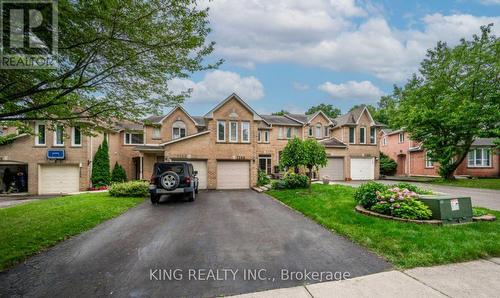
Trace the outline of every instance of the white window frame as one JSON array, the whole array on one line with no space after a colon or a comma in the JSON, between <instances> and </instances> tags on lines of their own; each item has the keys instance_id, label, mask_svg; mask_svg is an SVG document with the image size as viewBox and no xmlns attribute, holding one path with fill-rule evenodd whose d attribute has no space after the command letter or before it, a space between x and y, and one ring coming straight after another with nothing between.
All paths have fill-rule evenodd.
<instances>
[{"instance_id":1,"label":"white window frame","mask_svg":"<svg viewBox=\"0 0 500 298\"><path fill-rule=\"evenodd\" d=\"M188 136L187 135L187 128L185 123L181 120L176 120L178 121L173 122L172 127L172 137L173 141L175 139L183 138L181 131L182 130L184 130L184 137ZM179 132L178 136L177 137L174 133L174 129L177 128Z\"/></svg>"},{"instance_id":2,"label":"white window frame","mask_svg":"<svg viewBox=\"0 0 500 298\"><path fill-rule=\"evenodd\" d=\"M385 147L387 144L387 137L383 137L382 145L383 144Z\"/></svg>"},{"instance_id":3,"label":"white window frame","mask_svg":"<svg viewBox=\"0 0 500 298\"><path fill-rule=\"evenodd\" d=\"M250 143L251 136L250 123L249 121L242 121L240 127L241 125L241 142L244 143ZM244 130L247 129L248 131L248 138L246 141L244 138ZM248 127L245 127L246 126Z\"/></svg>"},{"instance_id":4,"label":"white window frame","mask_svg":"<svg viewBox=\"0 0 500 298\"><path fill-rule=\"evenodd\" d=\"M61 125L57 125L54 131L53 136L53 142L54 146L64 146L64 127ZM62 132L62 136L61 141L63 142L59 143L57 142L58 136L58 130L61 130Z\"/></svg>"},{"instance_id":5,"label":"white window frame","mask_svg":"<svg viewBox=\"0 0 500 298\"><path fill-rule=\"evenodd\" d=\"M485 147L477 147L479 148L474 148L469 151L467 158L468 159L467 163L467 167L470 168L491 168L492 166L492 152L491 148ZM481 150L481 162L478 164L476 161L477 150ZM485 157L487 151L489 151L489 157L487 160ZM472 161L472 165L471 162L471 152L473 157ZM489 165L485 165L486 161L488 161Z\"/></svg>"},{"instance_id":6,"label":"white window frame","mask_svg":"<svg viewBox=\"0 0 500 298\"><path fill-rule=\"evenodd\" d=\"M262 135L263 131L261 130L259 130L257 136L257 142L259 143L263 142L260 140L262 139Z\"/></svg>"},{"instance_id":7,"label":"white window frame","mask_svg":"<svg viewBox=\"0 0 500 298\"><path fill-rule=\"evenodd\" d=\"M321 138L322 136L322 127L321 123L317 123L315 129L316 127L316 131L315 135L317 135L314 137L318 138Z\"/></svg>"},{"instance_id":8,"label":"white window frame","mask_svg":"<svg viewBox=\"0 0 500 298\"><path fill-rule=\"evenodd\" d=\"M286 127L286 139L290 139L293 138L293 134L292 127Z\"/></svg>"},{"instance_id":9,"label":"white window frame","mask_svg":"<svg viewBox=\"0 0 500 298\"><path fill-rule=\"evenodd\" d=\"M74 147L81 147L82 145L83 140L82 139L82 135L81 131L79 127L71 127L71 146ZM76 144L75 142L76 138L76 134L77 128L80 136L80 144Z\"/></svg>"},{"instance_id":10,"label":"white window frame","mask_svg":"<svg viewBox=\"0 0 500 298\"><path fill-rule=\"evenodd\" d=\"M377 131L376 127L370 127L370 144L377 144ZM374 133L372 135L372 129ZM373 138L373 143L372 140L372 136Z\"/></svg>"},{"instance_id":11,"label":"white window frame","mask_svg":"<svg viewBox=\"0 0 500 298\"><path fill-rule=\"evenodd\" d=\"M309 137L313 137L314 135L313 127L311 126L309 126L308 129L308 135Z\"/></svg>"},{"instance_id":12,"label":"white window frame","mask_svg":"<svg viewBox=\"0 0 500 298\"><path fill-rule=\"evenodd\" d=\"M324 129L324 135L325 137L329 137L329 126L325 126Z\"/></svg>"},{"instance_id":13,"label":"white window frame","mask_svg":"<svg viewBox=\"0 0 500 298\"><path fill-rule=\"evenodd\" d=\"M434 168L434 163L430 157L429 156L429 151L426 151L425 154L425 168Z\"/></svg>"},{"instance_id":14,"label":"white window frame","mask_svg":"<svg viewBox=\"0 0 500 298\"><path fill-rule=\"evenodd\" d=\"M278 132L278 139L283 139L283 127L279 127Z\"/></svg>"},{"instance_id":15,"label":"white window frame","mask_svg":"<svg viewBox=\"0 0 500 298\"><path fill-rule=\"evenodd\" d=\"M124 135L124 144L127 145L143 145L145 141L145 138L144 133L138 132L125 132ZM134 134L142 134L143 136L143 142L141 143L133 143L132 140L132 135ZM129 142L127 142L127 134L129 137Z\"/></svg>"},{"instance_id":16,"label":"white window frame","mask_svg":"<svg viewBox=\"0 0 500 298\"><path fill-rule=\"evenodd\" d=\"M229 142L232 143L237 143L238 141L238 122L236 121L229 121ZM233 131L235 133L235 137L233 140ZM233 129L233 124L235 125L234 130Z\"/></svg>"},{"instance_id":17,"label":"white window frame","mask_svg":"<svg viewBox=\"0 0 500 298\"><path fill-rule=\"evenodd\" d=\"M399 133L398 139L398 143L404 143L404 132L400 132L402 133Z\"/></svg>"},{"instance_id":18,"label":"white window frame","mask_svg":"<svg viewBox=\"0 0 500 298\"><path fill-rule=\"evenodd\" d=\"M35 125L35 145L38 146L46 146L47 138L47 133L46 135L47 128L45 123L43 122L36 122ZM39 126L42 125L44 126L44 142L42 143L39 142L39 131L40 133Z\"/></svg>"},{"instance_id":19,"label":"white window frame","mask_svg":"<svg viewBox=\"0 0 500 298\"><path fill-rule=\"evenodd\" d=\"M355 127L349 127L348 134L348 140L349 144L355 144L356 138L356 131ZM351 132L351 128L353 132L353 142L351 142L351 136L350 138Z\"/></svg>"},{"instance_id":20,"label":"white window frame","mask_svg":"<svg viewBox=\"0 0 500 298\"><path fill-rule=\"evenodd\" d=\"M225 142L226 138L226 121L224 120L218 120L217 123L217 142ZM219 131L220 124L224 125L223 126L223 137L222 140Z\"/></svg>"},{"instance_id":21,"label":"white window frame","mask_svg":"<svg viewBox=\"0 0 500 298\"><path fill-rule=\"evenodd\" d=\"M294 136L298 136L297 137L299 136L299 130L296 126L294 129Z\"/></svg>"},{"instance_id":22,"label":"white window frame","mask_svg":"<svg viewBox=\"0 0 500 298\"><path fill-rule=\"evenodd\" d=\"M161 139L161 127L153 127L152 132L152 139ZM173 134L173 131L172 132Z\"/></svg>"},{"instance_id":23,"label":"white window frame","mask_svg":"<svg viewBox=\"0 0 500 298\"><path fill-rule=\"evenodd\" d=\"M270 141L270 132L269 130L265 130L264 133L264 143L269 143Z\"/></svg>"},{"instance_id":24,"label":"white window frame","mask_svg":"<svg viewBox=\"0 0 500 298\"><path fill-rule=\"evenodd\" d=\"M366 127L361 127L358 129L360 129L360 138L359 143L362 144L366 144ZM361 136L363 136L363 139L361 139ZM363 133L361 133L362 132L363 130Z\"/></svg>"}]
</instances>

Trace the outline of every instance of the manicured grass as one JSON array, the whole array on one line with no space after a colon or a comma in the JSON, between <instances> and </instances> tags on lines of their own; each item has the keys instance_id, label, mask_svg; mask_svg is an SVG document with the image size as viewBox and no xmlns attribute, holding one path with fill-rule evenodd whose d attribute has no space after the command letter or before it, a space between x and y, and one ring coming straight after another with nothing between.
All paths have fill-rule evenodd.
<instances>
[{"instance_id":1,"label":"manicured grass","mask_svg":"<svg viewBox=\"0 0 500 298\"><path fill-rule=\"evenodd\" d=\"M451 180L445 180L441 179L435 180L429 183L436 184L462 187L477 188L500 190L500 178L483 178L479 179L460 179L449 181Z\"/></svg>"},{"instance_id":2,"label":"manicured grass","mask_svg":"<svg viewBox=\"0 0 500 298\"><path fill-rule=\"evenodd\" d=\"M355 242L366 247L382 256L399 268L408 268L464 261L485 257L500 256L500 221L490 222L481 222L463 225L436 226L399 222L367 216L355 212L353 196L355 189L347 186L313 184L311 193L306 190L272 190L267 193L319 223L329 229L349 238ZM500 219L500 212L487 211Z\"/></svg>"},{"instance_id":3,"label":"manicured grass","mask_svg":"<svg viewBox=\"0 0 500 298\"><path fill-rule=\"evenodd\" d=\"M23 260L27 257L70 237L90 229L108 219L115 217L143 201L143 198L117 198L111 197L106 193L85 194L48 199L7 208L0 210L0 270Z\"/></svg>"}]
</instances>

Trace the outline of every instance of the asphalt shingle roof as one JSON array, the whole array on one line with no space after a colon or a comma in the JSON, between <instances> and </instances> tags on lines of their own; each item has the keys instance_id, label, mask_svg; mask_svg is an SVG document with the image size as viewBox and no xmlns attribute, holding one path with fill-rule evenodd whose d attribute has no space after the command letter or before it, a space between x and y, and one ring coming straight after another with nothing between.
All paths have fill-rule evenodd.
<instances>
[{"instance_id":1,"label":"asphalt shingle roof","mask_svg":"<svg viewBox=\"0 0 500 298\"><path fill-rule=\"evenodd\" d=\"M289 118L284 116L276 115L260 115L267 123L271 124L282 125L297 126L301 126L301 124L300 123Z\"/></svg>"},{"instance_id":2,"label":"asphalt shingle roof","mask_svg":"<svg viewBox=\"0 0 500 298\"><path fill-rule=\"evenodd\" d=\"M331 138L329 139L318 141L326 147L346 147L347 145L339 140L335 138Z\"/></svg>"}]
</instances>

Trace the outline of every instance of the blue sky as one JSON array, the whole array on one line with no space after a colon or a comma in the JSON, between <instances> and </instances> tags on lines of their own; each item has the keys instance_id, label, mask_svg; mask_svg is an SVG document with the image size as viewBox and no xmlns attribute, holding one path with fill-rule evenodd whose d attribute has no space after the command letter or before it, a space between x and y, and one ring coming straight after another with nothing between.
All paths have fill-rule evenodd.
<instances>
[{"instance_id":1,"label":"blue sky","mask_svg":"<svg viewBox=\"0 0 500 298\"><path fill-rule=\"evenodd\" d=\"M232 92L236 92L261 114L269 113L283 109L292 112L304 112L308 107L321 103L332 104L345 112L353 105L362 103L375 104L381 95L390 93L394 84L402 85L411 74L417 70L426 50L441 39L455 45L462 37L468 38L479 31L479 25L495 23L494 31L498 36L500 23L500 0L416 1L398 1L380 0L376 1L334 0L216 0L202 4L209 6L212 32L208 39L216 42L215 51L207 61L221 58L226 60L218 70L195 73L188 79L175 79L168 87L174 91L193 89L192 97L183 104L192 115L202 115Z\"/></svg>"}]
</instances>

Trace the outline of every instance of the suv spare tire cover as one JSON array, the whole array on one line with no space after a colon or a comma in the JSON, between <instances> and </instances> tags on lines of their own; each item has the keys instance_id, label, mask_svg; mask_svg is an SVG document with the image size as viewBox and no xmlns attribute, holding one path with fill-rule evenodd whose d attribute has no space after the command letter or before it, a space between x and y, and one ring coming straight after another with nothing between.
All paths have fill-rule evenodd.
<instances>
[{"instance_id":1,"label":"suv spare tire cover","mask_svg":"<svg viewBox=\"0 0 500 298\"><path fill-rule=\"evenodd\" d=\"M168 171L161 175L160 179L160 183L163 188L167 190L172 190L176 188L179 185L180 179L177 173L176 173L172 171Z\"/></svg>"}]
</instances>

